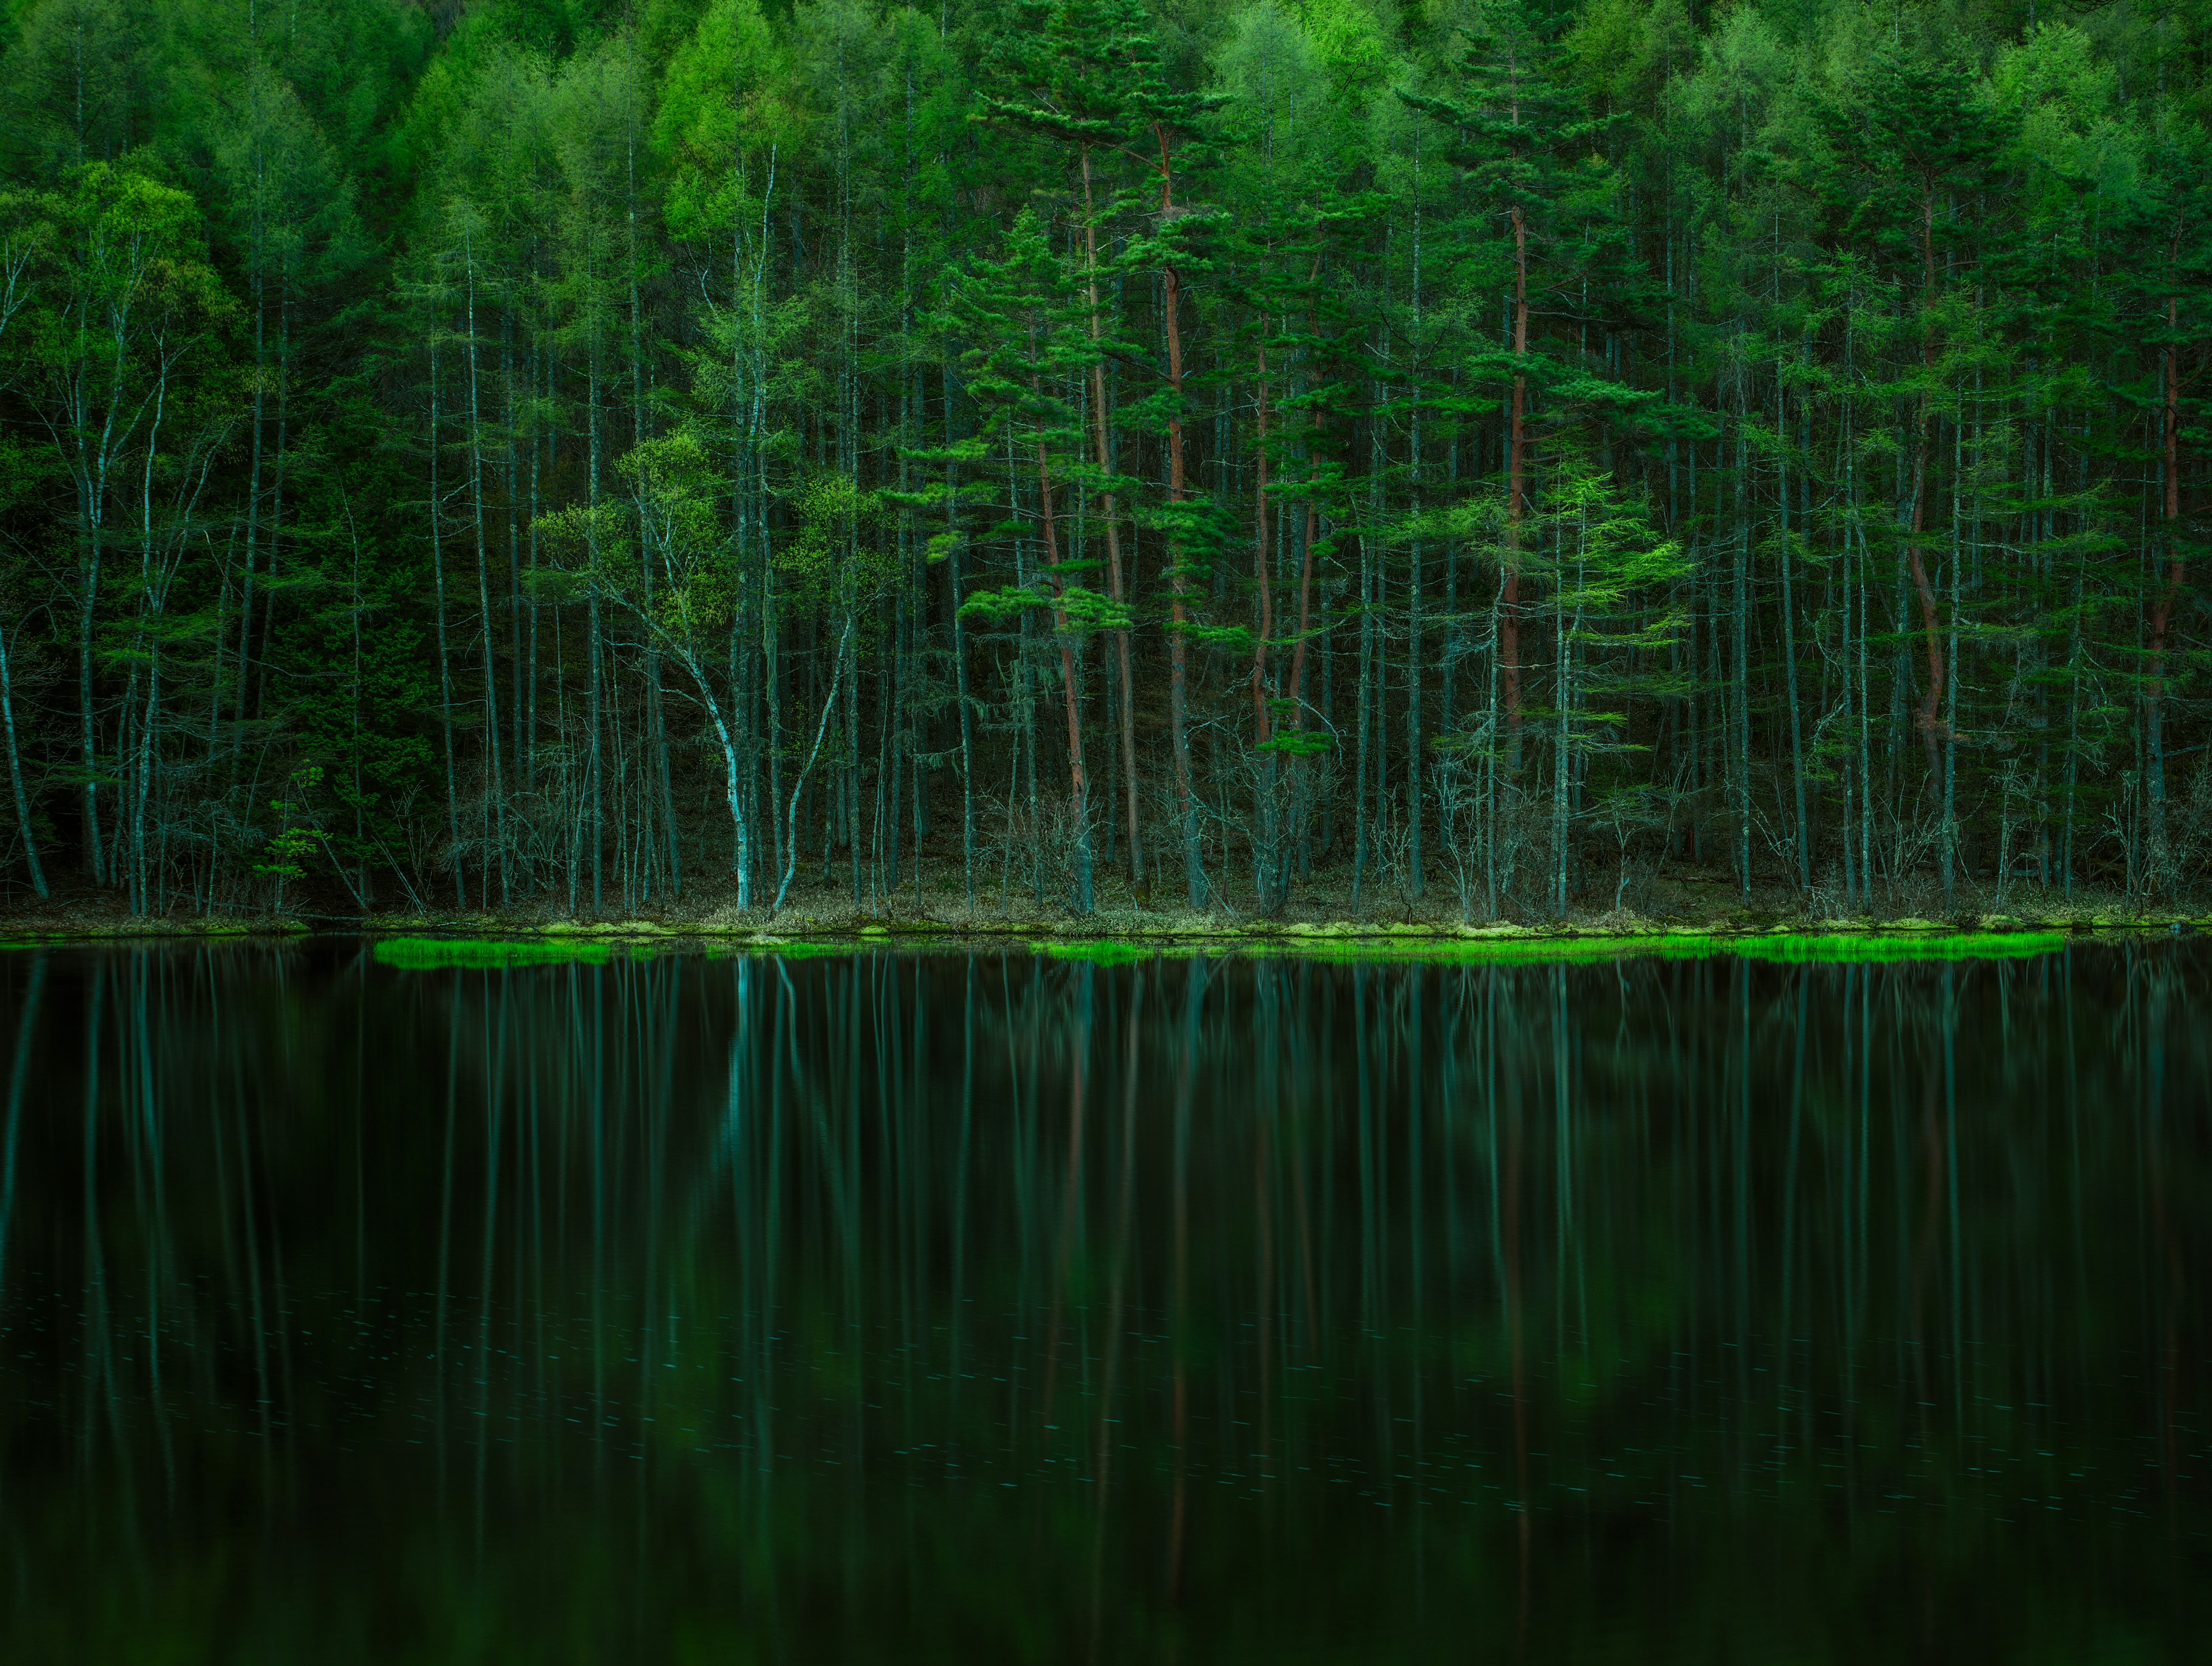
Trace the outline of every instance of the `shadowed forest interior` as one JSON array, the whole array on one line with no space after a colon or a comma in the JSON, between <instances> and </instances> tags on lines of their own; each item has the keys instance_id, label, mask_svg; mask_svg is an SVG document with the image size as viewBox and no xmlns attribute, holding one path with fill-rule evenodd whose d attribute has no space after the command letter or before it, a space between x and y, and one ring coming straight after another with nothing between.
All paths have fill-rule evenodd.
<instances>
[{"instance_id":1,"label":"shadowed forest interior","mask_svg":"<svg viewBox=\"0 0 2212 1666\"><path fill-rule=\"evenodd\" d=\"M932 10L836 0L12 0L0 32L0 700L9 785L0 884L146 915L471 908L606 915L831 898L857 911L1331 908L1530 920L1650 909L1660 875L1695 876L1710 904L1817 918L2178 904L2212 872L2203 543L2212 302L2212 18L2203 3L1604 0L950 0Z\"/></svg>"}]
</instances>

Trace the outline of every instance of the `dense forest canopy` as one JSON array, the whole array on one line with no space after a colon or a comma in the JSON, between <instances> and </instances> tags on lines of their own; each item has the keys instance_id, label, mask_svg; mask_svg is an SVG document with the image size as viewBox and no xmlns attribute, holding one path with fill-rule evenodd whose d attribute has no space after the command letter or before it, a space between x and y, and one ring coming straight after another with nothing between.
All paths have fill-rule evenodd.
<instances>
[{"instance_id":1,"label":"dense forest canopy","mask_svg":"<svg viewBox=\"0 0 2212 1666\"><path fill-rule=\"evenodd\" d=\"M2212 288L2212 8L2173 4L1459 0L951 0L928 12L858 0L15 0L0 44L0 723L7 754L7 894L107 893L134 912L487 907L617 913L711 900L753 910L831 887L866 910L1009 896L1085 913L1115 898L1273 913L1315 900L1526 918L1628 907L1668 869L1820 915L1998 908L2092 893L2158 903L2201 887L2212 863L2205 529Z\"/></svg>"}]
</instances>

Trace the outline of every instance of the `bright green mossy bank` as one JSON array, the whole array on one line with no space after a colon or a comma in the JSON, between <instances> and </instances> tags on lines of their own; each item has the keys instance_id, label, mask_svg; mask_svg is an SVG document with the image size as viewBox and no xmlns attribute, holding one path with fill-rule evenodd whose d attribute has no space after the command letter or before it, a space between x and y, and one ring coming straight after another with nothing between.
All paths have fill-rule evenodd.
<instances>
[{"instance_id":1,"label":"bright green mossy bank","mask_svg":"<svg viewBox=\"0 0 2212 1666\"><path fill-rule=\"evenodd\" d=\"M991 930L903 921L848 930L841 924L807 922L805 937L708 923L516 926L489 921L454 922L451 936L406 930L373 937L374 960L398 970L495 969L534 966L595 965L688 950L708 958L770 954L786 960L848 956L865 952L1019 952L1109 966L1165 958L1285 957L1334 963L1535 964L1729 957L1780 963L1869 963L2017 959L2050 954L2075 944L2163 941L2189 927L2167 922L2028 923L1990 918L1979 929L1947 930L1931 922L1911 921L1856 930L1549 930L1506 926L1456 930L1417 926L1230 924L1195 920L1089 937L1054 936L1044 923L1013 923ZM115 931L43 930L27 921L0 949L117 943L127 939ZM155 931L149 939L251 938L260 931L234 929L212 932Z\"/></svg>"},{"instance_id":2,"label":"bright green mossy bank","mask_svg":"<svg viewBox=\"0 0 2212 1666\"><path fill-rule=\"evenodd\" d=\"M560 934L550 937L462 938L408 936L379 939L373 946L373 957L380 963L404 971L485 970L532 966L604 965L617 958L646 959L689 948L702 949L708 958L726 958L735 954L762 954L787 960L843 956L890 945L880 936L836 942L797 942L716 938L678 938L663 935L611 941Z\"/></svg>"},{"instance_id":3,"label":"bright green mossy bank","mask_svg":"<svg viewBox=\"0 0 2212 1666\"><path fill-rule=\"evenodd\" d=\"M1282 956L1332 963L1443 965L1578 963L1643 957L1683 960L1727 956L1779 963L1906 962L2020 958L2050 954L2095 936L2049 930L1891 934L1769 934L1738 936L1705 932L1552 937L1520 934L1453 937L1427 935L1360 937L1313 935L1030 941L989 938L906 940L889 933L828 941L726 937L690 940L709 955L760 954L790 960L845 956L883 949L1024 949L1059 959L1111 966L1164 958ZM638 959L676 949L686 940L659 936L617 942L563 935L552 937L477 938L395 937L378 941L373 953L379 962L401 970L491 969L538 965L604 964L617 954Z\"/></svg>"},{"instance_id":4,"label":"bright green mossy bank","mask_svg":"<svg viewBox=\"0 0 2212 1666\"><path fill-rule=\"evenodd\" d=\"M603 964L612 957L613 945L602 942L546 940L529 938L469 939L422 937L394 937L377 941L373 950L376 961L401 970L496 969L530 964Z\"/></svg>"}]
</instances>

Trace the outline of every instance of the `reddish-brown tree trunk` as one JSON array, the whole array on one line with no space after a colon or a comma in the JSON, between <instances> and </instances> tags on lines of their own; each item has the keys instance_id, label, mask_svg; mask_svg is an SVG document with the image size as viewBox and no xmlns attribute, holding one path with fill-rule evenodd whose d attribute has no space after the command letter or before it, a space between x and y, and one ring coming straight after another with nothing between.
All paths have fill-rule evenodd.
<instances>
[{"instance_id":1,"label":"reddish-brown tree trunk","mask_svg":"<svg viewBox=\"0 0 2212 1666\"><path fill-rule=\"evenodd\" d=\"M1170 569L1171 596L1170 704L1173 760L1189 906L1195 910L1205 906L1206 888L1200 854L1188 731L1188 662L1186 631L1189 618L1185 549L1178 535L1171 544ZM1184 380L1179 318L1180 276L1171 262L1163 266L1163 306L1172 404L1168 424L1169 486L1170 506L1181 506L1186 493L1186 465L1182 409ZM1160 212L1164 228L1174 216L1172 161L1166 124L1155 124L1161 182Z\"/></svg>"},{"instance_id":2,"label":"reddish-brown tree trunk","mask_svg":"<svg viewBox=\"0 0 2212 1666\"><path fill-rule=\"evenodd\" d=\"M1053 595L1053 619L1059 645L1067 735L1073 808L1080 867L1077 889L1080 911L1087 913L1091 904L1092 879L1087 785L1079 702L1079 684L1065 603L1065 581L1060 567L1053 500L1054 486L1050 472L1048 447L1042 417L1036 425L1036 447L1042 528Z\"/></svg>"},{"instance_id":3,"label":"reddish-brown tree trunk","mask_svg":"<svg viewBox=\"0 0 2212 1666\"><path fill-rule=\"evenodd\" d=\"M1090 148L1086 143L1080 151L1084 191L1088 326L1094 351L1091 367L1091 426L1096 462L1103 476L1111 473L1100 304L1097 279L1097 254ZM1120 692L1119 725L1126 803L1127 854L1133 885L1144 890L1144 873L1139 839L1139 802L1133 729L1133 692L1130 633L1126 627L1114 632ZM1118 609L1124 601L1124 585L1115 499L1110 491L1101 494L1108 550L1109 595Z\"/></svg>"},{"instance_id":4,"label":"reddish-brown tree trunk","mask_svg":"<svg viewBox=\"0 0 2212 1666\"><path fill-rule=\"evenodd\" d=\"M1319 441L1325 417L1317 408L1309 446L1310 457L1297 607L1297 639L1293 652L1289 682L1294 726L1301 734L1305 727L1303 682L1310 619L1310 601L1314 569L1314 550L1318 523L1317 506L1312 491L1312 476L1318 465ZM1317 253L1309 273L1309 292L1317 279L1321 259ZM1309 336L1318 335L1316 309L1309 306Z\"/></svg>"},{"instance_id":5,"label":"reddish-brown tree trunk","mask_svg":"<svg viewBox=\"0 0 2212 1666\"><path fill-rule=\"evenodd\" d=\"M1269 527L1267 431L1268 391L1265 346L1263 342L1257 352L1256 467L1257 476L1254 569L1257 590L1258 617L1250 678L1259 742L1263 745L1272 737L1266 684L1269 639L1273 631L1272 593L1267 559Z\"/></svg>"},{"instance_id":6,"label":"reddish-brown tree trunk","mask_svg":"<svg viewBox=\"0 0 2212 1666\"><path fill-rule=\"evenodd\" d=\"M1940 773L1939 736L1942 729L1939 714L1946 682L1936 594L1925 566L1922 548L1931 421L1930 397L1934 360L1934 312L1935 273L1932 249L1934 191L1932 179L1924 190L1922 236L1923 261L1923 388L1921 397L1913 482L1913 501L1907 548L1910 568L1919 602L1929 675L1918 720L1931 774Z\"/></svg>"},{"instance_id":7,"label":"reddish-brown tree trunk","mask_svg":"<svg viewBox=\"0 0 2212 1666\"><path fill-rule=\"evenodd\" d=\"M2178 344L2170 337L2178 327L2178 300L2169 300L2169 339L2164 356L2164 474L2163 516L2166 524L2167 560L2164 581L2152 621L2150 698L2155 702L2162 697L2164 658L2172 611L2185 579L2185 557L2177 536L2180 517L2179 458L2179 403Z\"/></svg>"}]
</instances>

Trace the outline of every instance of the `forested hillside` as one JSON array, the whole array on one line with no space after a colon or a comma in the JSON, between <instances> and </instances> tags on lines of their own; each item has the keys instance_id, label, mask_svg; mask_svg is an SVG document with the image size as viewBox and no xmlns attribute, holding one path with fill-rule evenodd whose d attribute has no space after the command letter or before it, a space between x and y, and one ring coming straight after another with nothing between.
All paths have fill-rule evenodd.
<instances>
[{"instance_id":1,"label":"forested hillside","mask_svg":"<svg viewBox=\"0 0 2212 1666\"><path fill-rule=\"evenodd\" d=\"M1656 875L1705 873L1717 899L1820 916L2019 908L2091 894L2164 905L2203 886L2212 863L2206 533L2212 308L2212 6L1603 0L1551 12L1514 0L953 0L927 12L856 0L14 0L0 59L0 677L9 898L107 895L136 913L482 908L613 914L836 894L870 912L945 905L1401 909L1527 919L1640 906Z\"/></svg>"}]
</instances>

